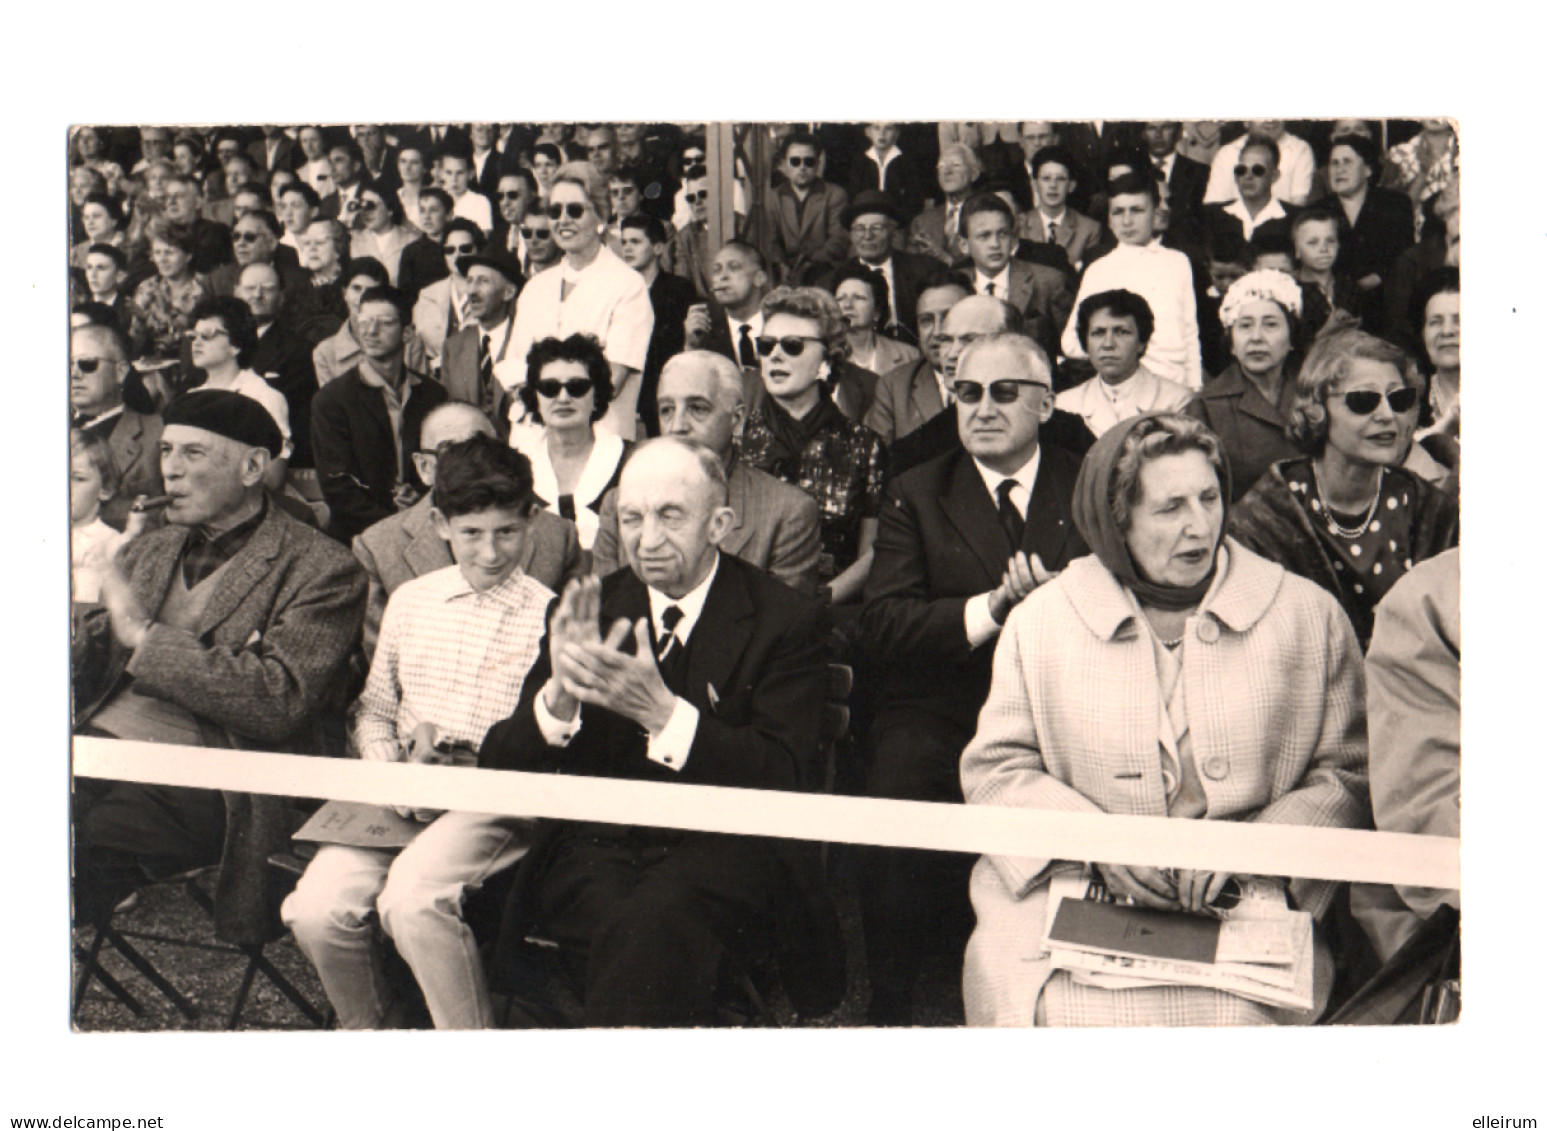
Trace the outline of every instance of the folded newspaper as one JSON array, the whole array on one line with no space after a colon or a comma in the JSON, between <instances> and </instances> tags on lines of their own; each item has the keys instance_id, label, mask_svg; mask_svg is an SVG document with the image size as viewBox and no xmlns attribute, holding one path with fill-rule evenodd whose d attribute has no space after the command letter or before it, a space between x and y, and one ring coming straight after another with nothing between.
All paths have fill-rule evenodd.
<instances>
[{"instance_id":1,"label":"folded newspaper","mask_svg":"<svg viewBox=\"0 0 1547 1131\"><path fill-rule=\"evenodd\" d=\"M1278 884L1244 881L1240 902L1219 918L1139 907L1110 893L1087 873L1055 876L1050 883L1045 943L1054 969L1067 969L1077 981L1106 988L1170 985L1189 985L1215 989L1273 1006L1306 1010L1312 1007L1312 922L1310 914L1289 909Z\"/></svg>"}]
</instances>

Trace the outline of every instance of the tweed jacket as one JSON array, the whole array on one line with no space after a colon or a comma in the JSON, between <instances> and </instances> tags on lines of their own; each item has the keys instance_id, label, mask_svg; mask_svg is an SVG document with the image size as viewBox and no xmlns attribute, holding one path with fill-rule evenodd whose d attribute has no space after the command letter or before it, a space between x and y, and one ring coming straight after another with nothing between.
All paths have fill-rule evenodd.
<instances>
[{"instance_id":1,"label":"tweed jacket","mask_svg":"<svg viewBox=\"0 0 1547 1131\"><path fill-rule=\"evenodd\" d=\"M685 225L673 235L668 248L669 269L671 273L692 283L701 300L710 297L710 276L713 260L717 250L710 243L706 226L695 221Z\"/></svg>"},{"instance_id":2,"label":"tweed jacket","mask_svg":"<svg viewBox=\"0 0 1547 1131\"><path fill-rule=\"evenodd\" d=\"M1051 361L1056 361L1060 354L1060 333L1071 317L1074 307L1074 298L1065 275L1057 269L1012 258L1009 262L1009 296L1001 296L1024 315L1025 321L1024 333L1041 345Z\"/></svg>"},{"instance_id":3,"label":"tweed jacket","mask_svg":"<svg viewBox=\"0 0 1547 1131\"><path fill-rule=\"evenodd\" d=\"M727 472L729 506L736 512L736 524L719 546L725 552L766 571L789 586L809 595L815 592L821 550L819 509L814 499L805 492L733 456ZM593 572L603 578L624 564L619 542L615 488L602 497L599 529L591 550Z\"/></svg>"},{"instance_id":4,"label":"tweed jacket","mask_svg":"<svg viewBox=\"0 0 1547 1131\"><path fill-rule=\"evenodd\" d=\"M122 530L128 518L129 509L138 494L159 495L163 489L159 461L159 445L163 424L159 415L140 413L125 407L119 415L107 437L107 441L120 475L120 485L114 496L101 506L101 519L115 529Z\"/></svg>"},{"instance_id":5,"label":"tweed jacket","mask_svg":"<svg viewBox=\"0 0 1547 1131\"><path fill-rule=\"evenodd\" d=\"M343 753L343 714L349 656L358 638L366 600L365 575L343 547L270 505L266 516L226 567L193 633L154 623L133 653L114 642L99 693L77 707L76 728L87 724L128 673L137 691L181 706L199 718L207 745L336 756ZM262 941L278 933L276 894L266 861L298 826L291 799L227 793L228 827L216 909L217 933L233 941ZM121 561L135 596L145 610L160 610L181 559L189 528L171 525L133 540L122 550Z\"/></svg>"},{"instance_id":6,"label":"tweed jacket","mask_svg":"<svg viewBox=\"0 0 1547 1131\"><path fill-rule=\"evenodd\" d=\"M888 371L883 371L876 384L875 398L865 416L863 423L877 433L889 447L899 438L912 432L943 411L945 407L933 368L927 358L920 356Z\"/></svg>"},{"instance_id":7,"label":"tweed jacket","mask_svg":"<svg viewBox=\"0 0 1547 1131\"><path fill-rule=\"evenodd\" d=\"M1298 457L1301 453L1287 437L1285 431L1295 395L1293 378L1286 373L1278 405L1269 403L1252 382L1245 378L1237 362L1232 361L1220 375L1207 383L1183 411L1205 424L1218 436L1229 463L1232 479L1232 502L1239 501L1275 461Z\"/></svg>"},{"instance_id":8,"label":"tweed jacket","mask_svg":"<svg viewBox=\"0 0 1547 1131\"><path fill-rule=\"evenodd\" d=\"M353 539L352 548L369 581L369 593L364 622L364 646L367 660L371 660L388 598L400 585L412 579L454 564L448 543L435 532L431 517L432 499L428 495L409 509L378 521ZM531 519L518 565L525 573L558 594L569 580L584 572L585 562L574 523L541 509Z\"/></svg>"},{"instance_id":9,"label":"tweed jacket","mask_svg":"<svg viewBox=\"0 0 1547 1131\"><path fill-rule=\"evenodd\" d=\"M966 257L967 249L957 230L946 232L947 204L942 203L926 209L913 219L908 230L907 250L914 254L930 256L949 266Z\"/></svg>"}]
</instances>

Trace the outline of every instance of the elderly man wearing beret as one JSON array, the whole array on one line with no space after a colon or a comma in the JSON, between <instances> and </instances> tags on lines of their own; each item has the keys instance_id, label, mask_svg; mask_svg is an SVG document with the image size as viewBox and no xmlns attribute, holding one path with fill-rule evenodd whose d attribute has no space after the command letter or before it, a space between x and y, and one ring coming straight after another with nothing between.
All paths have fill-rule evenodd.
<instances>
[{"instance_id":1,"label":"elderly man wearing beret","mask_svg":"<svg viewBox=\"0 0 1547 1131\"><path fill-rule=\"evenodd\" d=\"M98 632L109 636L101 669L76 672L76 733L138 741L314 754L342 753L342 712L349 655L359 637L366 599L366 578L347 549L284 514L266 499L263 477L284 443L277 426L262 404L228 390L195 390L168 404L159 447L168 525L129 542L103 577ZM77 786L74 871L77 921L101 922L145 878L223 861L216 901L216 931L229 942L258 943L278 933L277 905L265 861L297 827L292 803L286 799L117 782Z\"/></svg>"}]
</instances>

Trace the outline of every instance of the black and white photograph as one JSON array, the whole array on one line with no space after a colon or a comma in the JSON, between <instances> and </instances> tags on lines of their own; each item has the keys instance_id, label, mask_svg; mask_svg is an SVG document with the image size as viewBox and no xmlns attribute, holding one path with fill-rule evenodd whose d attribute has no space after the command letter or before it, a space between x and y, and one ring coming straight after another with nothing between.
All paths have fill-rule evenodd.
<instances>
[{"instance_id":1,"label":"black and white photograph","mask_svg":"<svg viewBox=\"0 0 1547 1131\"><path fill-rule=\"evenodd\" d=\"M1523 336L1541 291L1498 267L1540 234L1498 235L1496 123L1443 86L1268 99L1143 91L891 99L852 74L843 100L711 97L634 101L622 86L528 100L514 87L365 98L340 71L322 98L82 98L38 130L44 169L31 366L66 365L68 426L29 429L46 564L19 614L40 639L35 750L48 756L11 856L38 894L17 1034L48 1064L3 1113L16 1126L250 1126L468 1117L708 1121L1072 1119L1102 1127L1185 1102L1262 1106L1261 1126L1300 1125L1317 1106L1418 1126L1534 1126L1519 1026L1534 1010L1526 918L1530 868L1509 760L1536 762L1524 675L1541 665L1491 648L1469 668L1466 852L1461 801L1461 151L1477 166L1472 353L1507 369L1497 320ZM1468 472L1467 623L1492 645L1532 603L1493 580L1530 574L1529 479L1498 474L1506 436L1530 459L1526 417L1483 399ZM1024 1073L1047 1097L1019 1107L972 1077ZM55 486L68 465L68 571ZM1281 1081L1338 1075L1321 1100ZM1511 699L1519 723L1476 706ZM190 1084L166 1077L183 1048Z\"/></svg>"}]
</instances>

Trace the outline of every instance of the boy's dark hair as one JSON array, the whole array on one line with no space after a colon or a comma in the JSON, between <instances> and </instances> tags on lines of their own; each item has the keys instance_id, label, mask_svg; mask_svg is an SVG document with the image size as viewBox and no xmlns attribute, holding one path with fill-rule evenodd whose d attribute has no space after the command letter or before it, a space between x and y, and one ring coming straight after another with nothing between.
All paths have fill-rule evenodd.
<instances>
[{"instance_id":1,"label":"boy's dark hair","mask_svg":"<svg viewBox=\"0 0 1547 1131\"><path fill-rule=\"evenodd\" d=\"M528 513L534 500L532 467L527 456L492 436L478 433L470 438L445 445L438 453L431 504L448 519L492 508L516 510Z\"/></svg>"}]
</instances>

